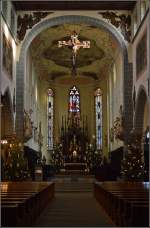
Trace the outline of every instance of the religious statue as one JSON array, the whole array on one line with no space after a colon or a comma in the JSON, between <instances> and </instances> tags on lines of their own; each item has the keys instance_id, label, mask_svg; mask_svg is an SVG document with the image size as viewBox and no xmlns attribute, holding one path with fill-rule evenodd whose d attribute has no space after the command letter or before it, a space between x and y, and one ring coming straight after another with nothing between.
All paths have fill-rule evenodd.
<instances>
[{"instance_id":1,"label":"religious statue","mask_svg":"<svg viewBox=\"0 0 150 228\"><path fill-rule=\"evenodd\" d=\"M24 140L27 141L31 138L32 138L32 127L33 129L31 118L28 113L28 111L27 113L24 109Z\"/></svg>"},{"instance_id":2,"label":"religious statue","mask_svg":"<svg viewBox=\"0 0 150 228\"><path fill-rule=\"evenodd\" d=\"M37 142L38 142L38 131L37 127L34 127L34 141Z\"/></svg>"},{"instance_id":3,"label":"religious statue","mask_svg":"<svg viewBox=\"0 0 150 228\"><path fill-rule=\"evenodd\" d=\"M116 117L116 121L115 119L113 126L113 130L115 138L116 139L122 140L123 142L124 136L124 121L123 112L122 105L120 105L120 111L119 109L120 114L119 112L119 117Z\"/></svg>"},{"instance_id":4,"label":"religious statue","mask_svg":"<svg viewBox=\"0 0 150 228\"><path fill-rule=\"evenodd\" d=\"M40 120L39 126L39 130L38 139L39 149L41 152L41 148L43 145L43 138L42 131L41 122Z\"/></svg>"}]
</instances>

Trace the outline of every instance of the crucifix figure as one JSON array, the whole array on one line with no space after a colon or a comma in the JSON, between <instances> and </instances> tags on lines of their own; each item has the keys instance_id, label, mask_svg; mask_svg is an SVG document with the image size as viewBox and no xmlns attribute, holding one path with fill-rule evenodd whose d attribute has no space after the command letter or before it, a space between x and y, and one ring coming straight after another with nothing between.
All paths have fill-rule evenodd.
<instances>
[{"instance_id":1,"label":"crucifix figure","mask_svg":"<svg viewBox=\"0 0 150 228\"><path fill-rule=\"evenodd\" d=\"M78 33L77 35L76 31L72 31L74 32L72 33L69 41L58 41L58 47L68 46L68 47L72 49L72 71L73 75L76 75L76 61L77 51L81 48L79 47L86 48L90 48L90 41L79 41L78 37Z\"/></svg>"}]
</instances>

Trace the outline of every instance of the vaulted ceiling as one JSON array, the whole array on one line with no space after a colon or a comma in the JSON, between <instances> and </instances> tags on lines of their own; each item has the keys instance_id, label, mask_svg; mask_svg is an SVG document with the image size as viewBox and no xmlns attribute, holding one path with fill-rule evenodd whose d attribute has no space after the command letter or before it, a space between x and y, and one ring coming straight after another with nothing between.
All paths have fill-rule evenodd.
<instances>
[{"instance_id":1,"label":"vaulted ceiling","mask_svg":"<svg viewBox=\"0 0 150 228\"><path fill-rule=\"evenodd\" d=\"M89 25L83 24L65 24L63 25L55 26L45 30L36 37L32 42L30 49L34 64L35 65L40 78L44 80L57 80L61 78L67 79L71 74L72 61L71 63L72 52L71 49L65 46L66 47L58 48L58 40L62 40L69 41L70 35L74 30L78 33L78 37L80 41L89 40L91 44L91 48L87 49L80 48L77 54L77 77L83 78L88 78L91 80L97 80L106 76L110 66L112 62L115 57L118 47L116 40L106 31Z\"/></svg>"}]
</instances>

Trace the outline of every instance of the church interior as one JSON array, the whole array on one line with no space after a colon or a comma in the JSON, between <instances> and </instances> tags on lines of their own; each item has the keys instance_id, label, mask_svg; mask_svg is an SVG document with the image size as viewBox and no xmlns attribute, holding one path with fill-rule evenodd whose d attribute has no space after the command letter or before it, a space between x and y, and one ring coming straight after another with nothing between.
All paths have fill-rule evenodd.
<instances>
[{"instance_id":1,"label":"church interior","mask_svg":"<svg viewBox=\"0 0 150 228\"><path fill-rule=\"evenodd\" d=\"M0 37L0 56L1 60L0 85L0 112L1 184L1 227L8 227L138 227L149 227L149 121L150 111L149 107L150 47L150 23L149 0L111 0L102 1L98 0L91 1L59 0L40 1L32 0L1 0L0 5L1 30Z\"/></svg>"}]
</instances>

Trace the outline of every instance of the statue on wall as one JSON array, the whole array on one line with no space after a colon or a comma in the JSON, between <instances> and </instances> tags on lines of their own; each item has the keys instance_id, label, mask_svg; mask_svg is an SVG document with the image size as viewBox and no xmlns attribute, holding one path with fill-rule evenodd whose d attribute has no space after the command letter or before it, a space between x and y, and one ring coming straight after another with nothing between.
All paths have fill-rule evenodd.
<instances>
[{"instance_id":1,"label":"statue on wall","mask_svg":"<svg viewBox=\"0 0 150 228\"><path fill-rule=\"evenodd\" d=\"M118 139L122 141L124 140L124 121L123 110L122 105L120 105L119 116L120 117L116 117L116 118L113 125L113 130L115 138L116 139Z\"/></svg>"},{"instance_id":2,"label":"statue on wall","mask_svg":"<svg viewBox=\"0 0 150 228\"><path fill-rule=\"evenodd\" d=\"M33 128L32 124L31 117L28 112L24 110L24 140L25 142L29 140L31 137L32 139L33 134L32 136L32 128Z\"/></svg>"},{"instance_id":3,"label":"statue on wall","mask_svg":"<svg viewBox=\"0 0 150 228\"><path fill-rule=\"evenodd\" d=\"M36 127L34 127L34 141L37 142L38 142L38 128Z\"/></svg>"},{"instance_id":4,"label":"statue on wall","mask_svg":"<svg viewBox=\"0 0 150 228\"><path fill-rule=\"evenodd\" d=\"M41 152L41 148L43 145L43 139L42 130L40 129L42 129L41 125L41 121L40 120L39 126L39 130L38 139L39 149Z\"/></svg>"}]
</instances>

